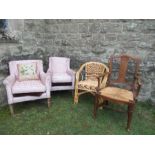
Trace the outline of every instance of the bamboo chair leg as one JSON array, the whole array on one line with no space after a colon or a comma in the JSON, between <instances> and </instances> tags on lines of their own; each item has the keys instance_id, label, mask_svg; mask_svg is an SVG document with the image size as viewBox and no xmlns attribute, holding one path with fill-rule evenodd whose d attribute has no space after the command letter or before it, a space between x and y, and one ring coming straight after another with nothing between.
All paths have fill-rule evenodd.
<instances>
[{"instance_id":1,"label":"bamboo chair leg","mask_svg":"<svg viewBox=\"0 0 155 155\"><path fill-rule=\"evenodd\" d=\"M48 98L48 102L47 100L48 104L48 108L50 108L51 104L51 98Z\"/></svg>"},{"instance_id":2,"label":"bamboo chair leg","mask_svg":"<svg viewBox=\"0 0 155 155\"><path fill-rule=\"evenodd\" d=\"M10 104L9 106L11 115L14 116L14 112L13 105Z\"/></svg>"},{"instance_id":3,"label":"bamboo chair leg","mask_svg":"<svg viewBox=\"0 0 155 155\"><path fill-rule=\"evenodd\" d=\"M78 94L78 90L75 89L74 100L74 104L77 104L78 102L79 95Z\"/></svg>"},{"instance_id":4,"label":"bamboo chair leg","mask_svg":"<svg viewBox=\"0 0 155 155\"><path fill-rule=\"evenodd\" d=\"M134 104L130 105L128 105L128 114L127 127L127 131L130 131L131 124L133 111L134 109Z\"/></svg>"}]
</instances>

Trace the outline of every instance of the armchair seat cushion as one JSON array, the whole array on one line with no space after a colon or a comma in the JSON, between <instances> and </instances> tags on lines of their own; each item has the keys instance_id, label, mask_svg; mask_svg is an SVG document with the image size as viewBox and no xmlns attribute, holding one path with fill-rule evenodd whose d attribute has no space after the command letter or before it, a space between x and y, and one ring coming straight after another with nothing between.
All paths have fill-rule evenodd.
<instances>
[{"instance_id":1,"label":"armchair seat cushion","mask_svg":"<svg viewBox=\"0 0 155 155\"><path fill-rule=\"evenodd\" d=\"M88 80L79 81L78 84L78 89L87 90L96 91L96 87L98 86L98 81L96 80L86 79Z\"/></svg>"},{"instance_id":2,"label":"armchair seat cushion","mask_svg":"<svg viewBox=\"0 0 155 155\"><path fill-rule=\"evenodd\" d=\"M107 87L105 88L100 91L100 95L111 99L127 103L131 101L134 101L133 94L131 91L119 88L113 87Z\"/></svg>"},{"instance_id":3,"label":"armchair seat cushion","mask_svg":"<svg viewBox=\"0 0 155 155\"><path fill-rule=\"evenodd\" d=\"M16 81L12 87L12 93L15 94L28 93L41 92L45 92L46 90L45 84L44 86L40 80L30 80L32 81L28 80L30 81L23 81L19 82L21 81Z\"/></svg>"},{"instance_id":4,"label":"armchair seat cushion","mask_svg":"<svg viewBox=\"0 0 155 155\"><path fill-rule=\"evenodd\" d=\"M54 73L52 76L52 82L55 83L61 83L68 82L72 82L72 78L69 74L65 73Z\"/></svg>"}]
</instances>

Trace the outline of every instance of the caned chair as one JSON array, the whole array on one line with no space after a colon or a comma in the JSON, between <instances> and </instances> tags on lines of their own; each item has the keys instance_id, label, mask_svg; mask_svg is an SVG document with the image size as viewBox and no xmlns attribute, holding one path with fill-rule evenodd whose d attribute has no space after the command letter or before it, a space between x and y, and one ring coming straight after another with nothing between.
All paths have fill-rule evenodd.
<instances>
[{"instance_id":1,"label":"caned chair","mask_svg":"<svg viewBox=\"0 0 155 155\"><path fill-rule=\"evenodd\" d=\"M23 60L19 61L10 61L9 64L9 68L10 74L3 82L4 86L5 84L7 94L8 102L12 116L14 114L13 105L14 103L18 103L20 102L34 100L47 98L48 100L48 107L50 107L50 82L51 84L50 76L44 73L43 70L43 65L42 60Z\"/></svg>"},{"instance_id":2,"label":"caned chair","mask_svg":"<svg viewBox=\"0 0 155 155\"><path fill-rule=\"evenodd\" d=\"M82 65L78 71L76 73L75 89L74 102L74 103L78 103L79 97L81 95L86 93L90 93L95 96L96 88L104 88L106 86L109 70L107 66L105 64L97 62L86 62L86 63Z\"/></svg>"},{"instance_id":3,"label":"caned chair","mask_svg":"<svg viewBox=\"0 0 155 155\"><path fill-rule=\"evenodd\" d=\"M49 60L49 67L47 73L50 74L51 78L51 83L50 85L51 91L68 90L72 90L74 89L75 73L70 67L70 60L69 58L61 57L50 57Z\"/></svg>"},{"instance_id":4,"label":"caned chair","mask_svg":"<svg viewBox=\"0 0 155 155\"><path fill-rule=\"evenodd\" d=\"M130 126L132 117L132 113L134 109L135 104L137 100L137 97L139 93L141 85L140 80L139 69L140 59L138 58L127 55L123 55L119 56L111 56L109 60L109 68L110 74L109 74L107 87L106 87L102 89L98 88L98 90L96 94L96 101L94 105L94 117L96 117L97 110L98 108L101 104L99 104L100 98L102 98L104 102L102 103L106 103L105 105L103 104L106 108L106 104L108 104L108 101L115 103L122 104L128 106L128 110L127 111L128 115L127 126L127 130L130 130Z\"/></svg>"}]
</instances>

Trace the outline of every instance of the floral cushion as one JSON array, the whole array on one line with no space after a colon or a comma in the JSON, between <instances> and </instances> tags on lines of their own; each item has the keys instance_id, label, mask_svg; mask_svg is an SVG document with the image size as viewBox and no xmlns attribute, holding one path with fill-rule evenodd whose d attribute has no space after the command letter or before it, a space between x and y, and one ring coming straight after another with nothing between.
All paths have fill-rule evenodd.
<instances>
[{"instance_id":1,"label":"floral cushion","mask_svg":"<svg viewBox=\"0 0 155 155\"><path fill-rule=\"evenodd\" d=\"M30 63L18 64L18 80L20 81L31 80L35 80L39 79L39 76L37 74L37 63L33 62L34 63Z\"/></svg>"}]
</instances>

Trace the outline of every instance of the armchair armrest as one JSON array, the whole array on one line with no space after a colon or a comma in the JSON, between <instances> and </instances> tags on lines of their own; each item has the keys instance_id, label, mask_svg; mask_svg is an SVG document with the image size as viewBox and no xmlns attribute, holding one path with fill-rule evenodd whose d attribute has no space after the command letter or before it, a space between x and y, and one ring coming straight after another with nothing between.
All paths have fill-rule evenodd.
<instances>
[{"instance_id":1,"label":"armchair armrest","mask_svg":"<svg viewBox=\"0 0 155 155\"><path fill-rule=\"evenodd\" d=\"M52 75L53 73L49 68L47 71L47 75L48 74Z\"/></svg>"},{"instance_id":2,"label":"armchair armrest","mask_svg":"<svg viewBox=\"0 0 155 155\"><path fill-rule=\"evenodd\" d=\"M71 69L69 69L66 71L69 75L74 76L75 75L75 71Z\"/></svg>"},{"instance_id":3,"label":"armchair armrest","mask_svg":"<svg viewBox=\"0 0 155 155\"><path fill-rule=\"evenodd\" d=\"M40 78L43 84L45 85L49 83L50 83L51 80L50 75L49 73L40 72Z\"/></svg>"},{"instance_id":4,"label":"armchair armrest","mask_svg":"<svg viewBox=\"0 0 155 155\"><path fill-rule=\"evenodd\" d=\"M98 86L96 88L97 93L99 91L105 87L107 83L109 72L107 72L99 75L94 74L88 75L85 76L87 77L95 77L98 82Z\"/></svg>"},{"instance_id":5,"label":"armchair armrest","mask_svg":"<svg viewBox=\"0 0 155 155\"><path fill-rule=\"evenodd\" d=\"M106 87L107 82L108 80L109 72L107 72L103 74L97 76L98 83L98 87L96 88L97 92L98 92L105 87Z\"/></svg>"},{"instance_id":6,"label":"armchair armrest","mask_svg":"<svg viewBox=\"0 0 155 155\"><path fill-rule=\"evenodd\" d=\"M140 78L139 74L138 76L135 77L135 82L133 88L133 92L135 100L136 99L138 95L142 84Z\"/></svg>"},{"instance_id":7,"label":"armchair armrest","mask_svg":"<svg viewBox=\"0 0 155 155\"><path fill-rule=\"evenodd\" d=\"M51 82L51 77L49 73L40 72L40 78L42 82L46 87L46 93L48 98L50 98L50 94Z\"/></svg>"},{"instance_id":8,"label":"armchair armrest","mask_svg":"<svg viewBox=\"0 0 155 155\"><path fill-rule=\"evenodd\" d=\"M15 80L15 76L13 75L9 75L11 76L6 77L3 82L4 85L6 86L10 86L10 87L14 84Z\"/></svg>"},{"instance_id":9,"label":"armchair armrest","mask_svg":"<svg viewBox=\"0 0 155 155\"><path fill-rule=\"evenodd\" d=\"M140 87L142 84L140 78L138 78L137 82Z\"/></svg>"},{"instance_id":10,"label":"armchair armrest","mask_svg":"<svg viewBox=\"0 0 155 155\"><path fill-rule=\"evenodd\" d=\"M79 78L81 73L85 66L85 64L83 64L83 66L82 64L80 68L76 73L76 77L75 75L76 81L79 81Z\"/></svg>"},{"instance_id":11,"label":"armchair armrest","mask_svg":"<svg viewBox=\"0 0 155 155\"><path fill-rule=\"evenodd\" d=\"M3 84L5 85L8 99L8 104L12 104L13 103L13 99L12 90L11 91L12 87L13 83L14 85L15 79L16 81L15 75L12 75L8 76L5 80L4 78Z\"/></svg>"},{"instance_id":12,"label":"armchair armrest","mask_svg":"<svg viewBox=\"0 0 155 155\"><path fill-rule=\"evenodd\" d=\"M74 88L75 78L75 71L71 70L73 69L68 69L66 70L67 74L69 74L71 76L72 80L72 85Z\"/></svg>"}]
</instances>

